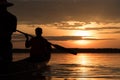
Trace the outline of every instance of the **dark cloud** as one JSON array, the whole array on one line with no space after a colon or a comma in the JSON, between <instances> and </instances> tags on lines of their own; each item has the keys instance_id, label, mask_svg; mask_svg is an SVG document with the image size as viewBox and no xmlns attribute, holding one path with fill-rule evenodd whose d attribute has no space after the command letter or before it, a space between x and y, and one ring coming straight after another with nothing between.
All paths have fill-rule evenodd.
<instances>
[{"instance_id":1,"label":"dark cloud","mask_svg":"<svg viewBox=\"0 0 120 80\"><path fill-rule=\"evenodd\" d=\"M98 32L101 34L120 34L120 31L112 31L110 32Z\"/></svg>"},{"instance_id":2,"label":"dark cloud","mask_svg":"<svg viewBox=\"0 0 120 80\"><path fill-rule=\"evenodd\" d=\"M81 40L117 40L114 38L84 38Z\"/></svg>"},{"instance_id":3,"label":"dark cloud","mask_svg":"<svg viewBox=\"0 0 120 80\"><path fill-rule=\"evenodd\" d=\"M84 28L75 27L71 27L73 26L69 27L71 26L67 27L59 27L57 28L62 29L66 30L64 29L69 30L107 30L105 29L109 30L112 29L110 30L115 29L120 29L120 27L87 27L83 29Z\"/></svg>"},{"instance_id":4,"label":"dark cloud","mask_svg":"<svg viewBox=\"0 0 120 80\"><path fill-rule=\"evenodd\" d=\"M114 40L116 39L108 38L103 38L97 39L99 38L94 38L87 36L44 36L47 40L54 41L62 41L75 40ZM12 40L14 42L19 42L24 41L24 43L26 39L25 39L24 35L20 34L14 34Z\"/></svg>"},{"instance_id":5,"label":"dark cloud","mask_svg":"<svg viewBox=\"0 0 120 80\"><path fill-rule=\"evenodd\" d=\"M113 33L120 33L120 31L116 31Z\"/></svg>"},{"instance_id":6,"label":"dark cloud","mask_svg":"<svg viewBox=\"0 0 120 80\"><path fill-rule=\"evenodd\" d=\"M103 30L116 30L120 29L120 23L104 23L106 24L102 23L98 23L94 22L88 23L76 21L71 22L73 21L69 22L71 21L68 21L64 22L66 21L63 22L49 25L50 26L54 26L58 28L58 29L71 30L100 30L98 31ZM71 25L71 23L72 23L72 24ZM89 26L88 27L88 25L89 25Z\"/></svg>"},{"instance_id":7,"label":"dark cloud","mask_svg":"<svg viewBox=\"0 0 120 80\"><path fill-rule=\"evenodd\" d=\"M120 27L97 27L99 28L96 27L94 28L85 28L85 30L100 30L113 29L120 29Z\"/></svg>"},{"instance_id":8,"label":"dark cloud","mask_svg":"<svg viewBox=\"0 0 120 80\"><path fill-rule=\"evenodd\" d=\"M75 36L49 36L51 37L46 37L46 39L51 40L57 41L61 41L74 40L116 40L113 38L95 38L89 37L85 38L87 37Z\"/></svg>"},{"instance_id":9,"label":"dark cloud","mask_svg":"<svg viewBox=\"0 0 120 80\"><path fill-rule=\"evenodd\" d=\"M48 36L50 37L46 37L46 39L51 40L57 41L61 41L74 40L82 40L82 37L80 36Z\"/></svg>"},{"instance_id":10,"label":"dark cloud","mask_svg":"<svg viewBox=\"0 0 120 80\"><path fill-rule=\"evenodd\" d=\"M12 2L16 5L10 8L10 10L16 14L18 16L19 22L26 23L39 23L43 24L47 23L51 23L63 21L72 20L88 22L90 21L105 22L120 22L120 4L120 0L10 0L10 2Z\"/></svg>"}]
</instances>

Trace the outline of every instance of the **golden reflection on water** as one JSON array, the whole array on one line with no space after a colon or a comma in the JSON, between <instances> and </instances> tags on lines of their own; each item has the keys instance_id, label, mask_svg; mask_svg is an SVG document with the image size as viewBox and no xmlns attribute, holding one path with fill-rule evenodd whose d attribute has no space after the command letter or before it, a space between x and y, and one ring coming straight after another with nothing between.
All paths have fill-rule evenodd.
<instances>
[{"instance_id":1,"label":"golden reflection on water","mask_svg":"<svg viewBox=\"0 0 120 80\"><path fill-rule=\"evenodd\" d=\"M82 65L87 65L88 64L90 60L89 60L87 55L83 54L79 54L81 55L78 55L77 62Z\"/></svg>"},{"instance_id":2,"label":"golden reflection on water","mask_svg":"<svg viewBox=\"0 0 120 80\"><path fill-rule=\"evenodd\" d=\"M51 80L107 80L104 78L99 79L95 78L64 78L66 79L60 78L55 78Z\"/></svg>"},{"instance_id":3,"label":"golden reflection on water","mask_svg":"<svg viewBox=\"0 0 120 80\"><path fill-rule=\"evenodd\" d=\"M102 79L90 78L80 78L76 79L73 80L77 80L107 80L103 78Z\"/></svg>"},{"instance_id":4,"label":"golden reflection on water","mask_svg":"<svg viewBox=\"0 0 120 80\"><path fill-rule=\"evenodd\" d=\"M80 64L81 66L82 67L77 67L77 70L75 71L81 72L77 74L80 75L82 77L83 75L83 77L88 75L90 73L88 73L90 69L91 68L88 68L84 67L90 63L89 56L85 54L79 54L78 56L77 54L76 62ZM81 78L79 79L75 79L78 80L89 80L85 78Z\"/></svg>"},{"instance_id":5,"label":"golden reflection on water","mask_svg":"<svg viewBox=\"0 0 120 80\"><path fill-rule=\"evenodd\" d=\"M45 80L109 80L107 79L114 80L108 77L110 77L115 75L119 75L120 74L119 72L120 68L119 70L120 65L119 60L120 62L120 57L119 59L120 54L104 54L100 53L102 54L84 53L80 53L76 55L68 54L52 54L52 57L49 64L50 64L50 71L47 72L50 73L45 75L45 76L49 76L51 77ZM17 58L22 58L22 55L25 56L27 55L20 54L16 54ZM115 80L120 80L120 79L114 79ZM116 66L118 68L113 68ZM113 72L114 70L114 73L111 73L111 71Z\"/></svg>"}]
</instances>

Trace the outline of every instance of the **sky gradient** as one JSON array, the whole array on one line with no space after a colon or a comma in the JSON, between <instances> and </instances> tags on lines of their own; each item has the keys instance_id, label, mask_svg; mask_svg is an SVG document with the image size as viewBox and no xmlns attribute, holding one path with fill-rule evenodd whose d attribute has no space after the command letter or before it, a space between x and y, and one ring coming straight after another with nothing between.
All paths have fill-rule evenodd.
<instances>
[{"instance_id":1,"label":"sky gradient","mask_svg":"<svg viewBox=\"0 0 120 80\"><path fill-rule=\"evenodd\" d=\"M63 21L68 20L73 20L85 22L119 22L120 20L120 8L119 10L120 4L119 6L120 0L8 0L14 3L15 5L16 6L12 7L12 11L17 15L20 21L26 23L24 22L33 23L39 23L37 24L44 23L51 23Z\"/></svg>"},{"instance_id":2,"label":"sky gradient","mask_svg":"<svg viewBox=\"0 0 120 80\"><path fill-rule=\"evenodd\" d=\"M43 28L44 34L42 35L46 36L46 38L54 43L56 43L62 45L66 47L70 47L87 48L120 48L119 41L120 43L120 37L119 39L120 33L120 7L120 0L9 0L9 2L11 2L15 4L14 6L9 8L9 11L16 15L18 19L18 29L28 33L34 35L34 29L39 26ZM16 41L15 46L21 41L24 41L24 37L19 37L19 38L20 40L13 39ZM18 32L16 37L14 37L14 38L18 37Z\"/></svg>"}]
</instances>

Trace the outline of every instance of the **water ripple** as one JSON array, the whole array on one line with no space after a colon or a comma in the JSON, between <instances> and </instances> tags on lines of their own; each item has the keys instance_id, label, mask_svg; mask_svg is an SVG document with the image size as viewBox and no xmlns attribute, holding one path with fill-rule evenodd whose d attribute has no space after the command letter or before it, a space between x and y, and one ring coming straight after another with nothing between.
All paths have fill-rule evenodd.
<instances>
[{"instance_id":1,"label":"water ripple","mask_svg":"<svg viewBox=\"0 0 120 80\"><path fill-rule=\"evenodd\" d=\"M102 65L98 66L85 65L77 64L54 64L50 66L49 70L47 70L41 75L48 76L52 76L60 78L69 78L67 77L72 78L120 78L120 68L118 67L100 66Z\"/></svg>"}]
</instances>

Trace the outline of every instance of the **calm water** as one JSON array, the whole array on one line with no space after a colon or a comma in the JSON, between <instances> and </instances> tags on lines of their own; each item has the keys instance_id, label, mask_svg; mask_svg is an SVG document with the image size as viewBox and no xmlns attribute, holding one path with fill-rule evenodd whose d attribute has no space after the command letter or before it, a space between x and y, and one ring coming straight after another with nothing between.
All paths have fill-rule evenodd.
<instances>
[{"instance_id":1,"label":"calm water","mask_svg":"<svg viewBox=\"0 0 120 80\"><path fill-rule=\"evenodd\" d=\"M54 54L56 53L52 54L52 57L48 65L49 69L44 71L42 74L43 77L38 77L32 80L120 80L120 54L114 54L98 53L79 53L78 55L74 55L66 53L60 54ZM28 56L28 54L25 54L21 53L23 54L18 53L20 54L15 54L14 56L14 60L18 60L24 58Z\"/></svg>"}]
</instances>

